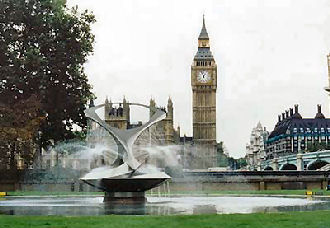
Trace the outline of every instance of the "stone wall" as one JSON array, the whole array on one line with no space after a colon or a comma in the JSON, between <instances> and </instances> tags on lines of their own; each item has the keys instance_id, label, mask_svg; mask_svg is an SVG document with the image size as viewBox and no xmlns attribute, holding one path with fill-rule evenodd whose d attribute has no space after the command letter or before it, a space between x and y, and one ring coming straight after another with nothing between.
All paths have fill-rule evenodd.
<instances>
[{"instance_id":1,"label":"stone wall","mask_svg":"<svg viewBox=\"0 0 330 228\"><path fill-rule=\"evenodd\" d=\"M185 173L184 177L174 178L170 181L170 187L171 191L219 191L226 190L224 191L253 190L278 190L285 189L289 190L298 189L326 189L326 187L329 183L330 176L330 172L312 171L267 171L257 172L244 171L240 172L195 172Z\"/></svg>"},{"instance_id":2,"label":"stone wall","mask_svg":"<svg viewBox=\"0 0 330 228\"><path fill-rule=\"evenodd\" d=\"M270 190L293 189L326 189L326 187L329 183L330 175L330 171L263 171L259 172L244 171L240 172L186 172L180 177L173 177L170 181L170 190L174 192L187 191L194 191L198 192L205 191L222 191L253 190ZM80 181L79 178L67 179L35 181L27 181L22 178L23 173L21 171L10 173L8 170L5 175L0 175L0 191L71 191L75 192L84 191L98 191L98 190ZM161 192L166 188L159 188ZM4 173L6 171L0 171L0 173Z\"/></svg>"}]
</instances>

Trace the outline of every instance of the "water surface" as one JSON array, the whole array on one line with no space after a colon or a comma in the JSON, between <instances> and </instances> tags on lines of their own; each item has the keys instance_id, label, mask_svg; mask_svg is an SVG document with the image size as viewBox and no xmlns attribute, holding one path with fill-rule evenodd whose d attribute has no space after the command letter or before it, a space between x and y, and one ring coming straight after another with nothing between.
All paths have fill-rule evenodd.
<instances>
[{"instance_id":1,"label":"water surface","mask_svg":"<svg viewBox=\"0 0 330 228\"><path fill-rule=\"evenodd\" d=\"M67 216L120 214L143 215L160 215L213 214L244 213L265 212L288 211L328 210L330 210L330 200L313 200L302 198L263 197L195 197L148 197L146 204L135 205L109 204L103 203L103 197L80 196L78 197L6 197L0 199L0 214L15 215L67 215Z\"/></svg>"}]
</instances>

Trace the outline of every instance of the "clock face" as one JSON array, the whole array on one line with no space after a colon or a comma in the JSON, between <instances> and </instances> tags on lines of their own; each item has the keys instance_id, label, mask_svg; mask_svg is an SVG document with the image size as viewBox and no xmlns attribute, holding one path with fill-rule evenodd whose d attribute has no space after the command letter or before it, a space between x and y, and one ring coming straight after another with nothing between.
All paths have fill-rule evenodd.
<instances>
[{"instance_id":1,"label":"clock face","mask_svg":"<svg viewBox=\"0 0 330 228\"><path fill-rule=\"evenodd\" d=\"M197 80L202 83L206 83L210 81L211 79L210 75L209 75L208 71L202 70L204 71L199 71L197 76Z\"/></svg>"}]
</instances>

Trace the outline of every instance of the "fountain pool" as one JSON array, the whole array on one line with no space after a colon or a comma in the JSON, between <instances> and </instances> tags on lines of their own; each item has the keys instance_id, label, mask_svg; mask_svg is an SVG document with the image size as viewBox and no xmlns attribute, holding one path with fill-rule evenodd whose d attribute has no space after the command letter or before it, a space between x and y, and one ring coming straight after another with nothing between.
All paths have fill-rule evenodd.
<instances>
[{"instance_id":1,"label":"fountain pool","mask_svg":"<svg viewBox=\"0 0 330 228\"><path fill-rule=\"evenodd\" d=\"M191 196L179 197L147 197L147 202L144 204L111 204L103 202L103 197L99 196L55 197L44 196L46 197L5 197L0 199L0 214L15 215L59 215L72 216L122 214L137 215L177 215L200 214L217 214L240 213L272 212L293 211L324 210L330 210L330 199L326 200L326 198L309 200L305 198L264 197L257 196L253 197L195 197Z\"/></svg>"}]
</instances>

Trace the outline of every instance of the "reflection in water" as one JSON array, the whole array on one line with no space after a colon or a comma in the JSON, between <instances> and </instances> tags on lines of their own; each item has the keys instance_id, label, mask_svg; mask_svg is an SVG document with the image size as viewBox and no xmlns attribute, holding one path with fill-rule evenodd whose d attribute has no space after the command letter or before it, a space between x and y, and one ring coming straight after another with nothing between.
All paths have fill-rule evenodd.
<instances>
[{"instance_id":1,"label":"reflection in water","mask_svg":"<svg viewBox=\"0 0 330 228\"><path fill-rule=\"evenodd\" d=\"M148 197L148 202L143 204L115 204L103 203L103 197L6 197L0 203L0 214L15 215L68 215L72 216L79 215L98 215L115 214L138 215L163 215L186 214L207 214L240 213L269 212L297 211L320 210L330 210L330 200L326 201L315 200L313 201L305 199L295 198L265 197L165 197Z\"/></svg>"},{"instance_id":2,"label":"reflection in water","mask_svg":"<svg viewBox=\"0 0 330 228\"><path fill-rule=\"evenodd\" d=\"M145 203L133 204L127 204L111 203L107 203L103 205L104 211L103 215L104 214L111 214L130 215L143 215L147 214L146 211L146 205Z\"/></svg>"},{"instance_id":3,"label":"reflection in water","mask_svg":"<svg viewBox=\"0 0 330 228\"><path fill-rule=\"evenodd\" d=\"M215 205L200 205L198 206L194 206L193 210L193 214L217 214L218 212Z\"/></svg>"}]
</instances>

